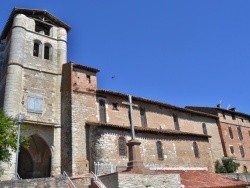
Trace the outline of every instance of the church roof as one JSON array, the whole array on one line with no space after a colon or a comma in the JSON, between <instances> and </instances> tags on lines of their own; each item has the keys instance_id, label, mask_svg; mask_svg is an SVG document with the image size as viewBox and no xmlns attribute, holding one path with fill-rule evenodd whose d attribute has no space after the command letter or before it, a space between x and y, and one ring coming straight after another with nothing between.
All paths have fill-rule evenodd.
<instances>
[{"instance_id":1,"label":"church roof","mask_svg":"<svg viewBox=\"0 0 250 188\"><path fill-rule=\"evenodd\" d=\"M215 115L210 114L203 112L201 112L193 110L180 107L179 107L165 103L164 103L157 101L152 100L143 98L141 97L135 96L131 96L133 97L133 101L139 101L147 103L149 103L172 109L186 113L197 114L195 115L203 116L211 118L217 119L219 118ZM126 94L121 93L107 90L99 90L101 89L97 90L97 93L102 94L106 94L113 95L125 98L128 98L128 95Z\"/></svg>"},{"instance_id":2,"label":"church roof","mask_svg":"<svg viewBox=\"0 0 250 188\"><path fill-rule=\"evenodd\" d=\"M9 31L12 26L14 16L17 14L24 14L31 17L46 16L53 24L64 28L68 31L71 29L70 26L69 26L60 20L50 13L45 10L30 9L20 8L13 8L13 9L4 28L0 37L0 40L4 39L7 35Z\"/></svg>"},{"instance_id":3,"label":"church roof","mask_svg":"<svg viewBox=\"0 0 250 188\"><path fill-rule=\"evenodd\" d=\"M176 135L188 136L197 137L207 138L211 138L211 136L209 135L200 134L187 132L179 131L175 130L163 129L151 128L139 127L135 126L135 131L138 132L142 132L158 134ZM95 126L111 128L116 129L130 130L130 126L119 125L104 123L96 122L92 122L88 121L87 123L86 121L86 125Z\"/></svg>"}]
</instances>

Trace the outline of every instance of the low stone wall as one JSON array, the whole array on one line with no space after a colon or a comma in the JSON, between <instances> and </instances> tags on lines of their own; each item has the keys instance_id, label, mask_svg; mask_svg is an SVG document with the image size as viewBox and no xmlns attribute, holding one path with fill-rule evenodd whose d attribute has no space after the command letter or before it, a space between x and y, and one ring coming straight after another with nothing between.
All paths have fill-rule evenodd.
<instances>
[{"instance_id":1,"label":"low stone wall","mask_svg":"<svg viewBox=\"0 0 250 188\"><path fill-rule=\"evenodd\" d=\"M4 181L0 181L0 187L3 188L45 188L43 187L50 188L68 188L69 186L69 180L65 177L57 177L55 178L40 178L34 179L16 180Z\"/></svg>"},{"instance_id":2,"label":"low stone wall","mask_svg":"<svg viewBox=\"0 0 250 188\"><path fill-rule=\"evenodd\" d=\"M160 188L167 188L165 187L172 188L181 188L181 182L179 174L154 174L156 175L150 174L136 174L116 173L112 173L114 174L102 175L104 176L99 176L99 179L103 182L106 187L111 188L146 188L144 187L151 188L155 187Z\"/></svg>"},{"instance_id":3,"label":"low stone wall","mask_svg":"<svg viewBox=\"0 0 250 188\"><path fill-rule=\"evenodd\" d=\"M228 177L232 178L246 182L250 182L250 173L222 173L222 175L224 175Z\"/></svg>"}]
</instances>

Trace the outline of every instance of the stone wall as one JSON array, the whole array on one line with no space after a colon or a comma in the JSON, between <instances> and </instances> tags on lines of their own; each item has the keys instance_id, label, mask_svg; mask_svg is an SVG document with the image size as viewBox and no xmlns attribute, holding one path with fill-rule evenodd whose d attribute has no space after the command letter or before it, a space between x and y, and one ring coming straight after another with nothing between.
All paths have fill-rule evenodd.
<instances>
[{"instance_id":1,"label":"stone wall","mask_svg":"<svg viewBox=\"0 0 250 188\"><path fill-rule=\"evenodd\" d=\"M180 176L177 174L163 174L153 175L147 174L149 175L139 174L133 174L117 173L113 173L115 174L111 174L98 177L104 184L106 187L113 188L146 188L144 187L152 188L156 187L159 188L167 188L165 187L172 188L182 188L181 183Z\"/></svg>"},{"instance_id":2,"label":"stone wall","mask_svg":"<svg viewBox=\"0 0 250 188\"><path fill-rule=\"evenodd\" d=\"M142 158L144 165L149 165L159 167L205 167L212 171L213 169L213 165L211 157L210 145L207 138L202 138L193 136L181 135L170 135L146 133L137 132L136 135L137 139L142 142L140 147ZM90 163L91 170L93 170L93 162L107 163L111 163L119 167L123 167L127 165L128 159L128 150L126 156L119 156L119 147L118 140L120 136L125 137L127 141L131 139L129 130L122 130L114 129L106 127L99 127L91 126L87 129L89 136L89 141L86 142L90 144L87 147L89 155L88 159ZM158 159L156 144L157 141L161 141L163 151L164 159ZM195 157L192 145L194 141L197 142L199 149L200 157L198 158Z\"/></svg>"},{"instance_id":3,"label":"stone wall","mask_svg":"<svg viewBox=\"0 0 250 188\"><path fill-rule=\"evenodd\" d=\"M35 188L33 187L40 188L45 188L43 187L50 188L68 188L69 186L69 180L65 177L58 177L56 178L45 178L33 179L21 180L5 181L1 182L0 180L0 187L5 188Z\"/></svg>"}]
</instances>

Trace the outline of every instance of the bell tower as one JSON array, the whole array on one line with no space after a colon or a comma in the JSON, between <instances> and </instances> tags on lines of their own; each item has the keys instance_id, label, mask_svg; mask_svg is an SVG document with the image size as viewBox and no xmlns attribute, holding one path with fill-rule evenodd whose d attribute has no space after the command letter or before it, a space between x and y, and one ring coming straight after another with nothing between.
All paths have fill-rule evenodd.
<instances>
[{"instance_id":1,"label":"bell tower","mask_svg":"<svg viewBox=\"0 0 250 188\"><path fill-rule=\"evenodd\" d=\"M61 157L60 149L61 145L60 141L61 123L61 91L62 66L67 60L67 33L70 29L70 27L45 10L38 10L14 8L4 28L0 37L1 41L0 52L0 106L5 111L7 115L14 117L19 113L25 114L24 123L31 127L25 134L31 138L29 151L21 147L18 160L22 160L20 164L28 164L32 162L32 166L27 170L24 165L18 167L20 175L27 178L45 177L61 173L60 161ZM15 157L13 156L12 166L2 165L5 169L4 174L0 179L12 179L15 166ZM45 153L37 149L39 145L43 145ZM21 156L27 154L31 157L27 157Z\"/></svg>"}]
</instances>

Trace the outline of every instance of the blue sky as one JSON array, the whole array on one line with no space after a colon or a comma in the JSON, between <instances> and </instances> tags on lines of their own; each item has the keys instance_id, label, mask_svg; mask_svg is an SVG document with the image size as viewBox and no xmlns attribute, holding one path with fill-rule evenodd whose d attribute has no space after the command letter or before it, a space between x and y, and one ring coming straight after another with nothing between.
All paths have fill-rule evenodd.
<instances>
[{"instance_id":1,"label":"blue sky","mask_svg":"<svg viewBox=\"0 0 250 188\"><path fill-rule=\"evenodd\" d=\"M44 0L40 1L28 0L8 0L1 3L0 10L0 30L2 30L13 7L40 9L48 11L72 27L68 35L68 59L77 63L100 69L101 71L98 75L98 88L130 94L183 107L187 105L202 106L215 106L222 100L222 108L235 107L241 112L250 113L249 103L250 83L249 73L250 63L250 1L244 0L239 1L223 0L218 1L212 0L174 0L170 1L166 0L151 1L147 0L93 0L83 1L69 0L58 1Z\"/></svg>"}]
</instances>

